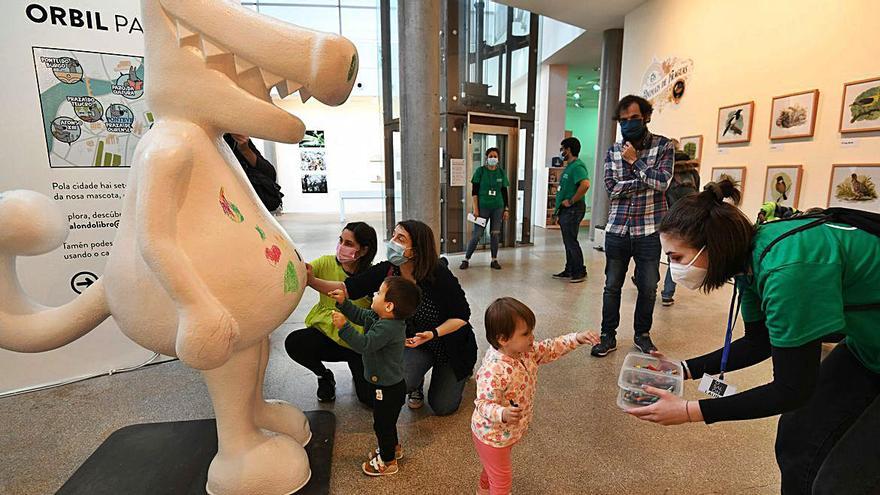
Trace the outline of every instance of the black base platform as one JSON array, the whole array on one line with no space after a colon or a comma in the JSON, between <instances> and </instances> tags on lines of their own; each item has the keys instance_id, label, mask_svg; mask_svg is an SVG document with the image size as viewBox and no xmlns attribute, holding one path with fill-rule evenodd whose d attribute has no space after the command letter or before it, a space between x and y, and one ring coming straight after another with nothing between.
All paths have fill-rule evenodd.
<instances>
[{"instance_id":1,"label":"black base platform","mask_svg":"<svg viewBox=\"0 0 880 495\"><path fill-rule=\"evenodd\" d=\"M143 424L125 427L111 434L58 491L56 495L205 495L208 468L217 450L216 424L214 419L204 420ZM336 423L334 413L327 411L306 411L313 436L306 448L312 472L311 480L296 495L325 495L329 493L332 455Z\"/></svg>"}]
</instances>

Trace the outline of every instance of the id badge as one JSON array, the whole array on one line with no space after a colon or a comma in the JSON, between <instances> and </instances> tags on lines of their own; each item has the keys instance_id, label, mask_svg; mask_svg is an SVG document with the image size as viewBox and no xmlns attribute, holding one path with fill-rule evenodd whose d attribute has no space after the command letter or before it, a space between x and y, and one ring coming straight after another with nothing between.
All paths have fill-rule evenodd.
<instances>
[{"instance_id":1,"label":"id badge","mask_svg":"<svg viewBox=\"0 0 880 495\"><path fill-rule=\"evenodd\" d=\"M726 397L735 394L737 390L735 386L716 377L706 374L702 378L698 390L711 397L717 398Z\"/></svg>"},{"instance_id":2,"label":"id badge","mask_svg":"<svg viewBox=\"0 0 880 495\"><path fill-rule=\"evenodd\" d=\"M489 189L487 194L491 197L495 197L497 194L496 190L494 189Z\"/></svg>"},{"instance_id":3,"label":"id badge","mask_svg":"<svg viewBox=\"0 0 880 495\"><path fill-rule=\"evenodd\" d=\"M382 401L383 399L383 390L381 389L377 389L376 392L376 400L378 401Z\"/></svg>"}]
</instances>

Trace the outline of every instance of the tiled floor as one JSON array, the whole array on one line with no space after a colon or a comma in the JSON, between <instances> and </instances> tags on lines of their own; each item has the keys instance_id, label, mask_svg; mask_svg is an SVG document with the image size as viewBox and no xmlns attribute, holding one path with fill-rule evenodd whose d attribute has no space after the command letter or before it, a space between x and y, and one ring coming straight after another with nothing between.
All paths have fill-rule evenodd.
<instances>
[{"instance_id":1,"label":"tiled floor","mask_svg":"<svg viewBox=\"0 0 880 495\"><path fill-rule=\"evenodd\" d=\"M639 421L622 413L615 404L618 372L630 342L636 288L629 284L624 289L618 351L603 359L591 358L585 347L542 369L531 430L514 450L514 494L778 494L779 476L773 454L775 419L726 424L663 427ZM110 433L128 424L212 417L212 409L200 375L176 361L125 374L99 378L63 387L0 400L0 493L7 495L53 493ZM319 405L314 396L316 382L311 373L289 360L282 348L286 334L301 327L305 314L318 298L312 292L273 337L273 351L266 382L266 396L288 400L305 410L326 409L334 411L338 421L331 493L338 494L472 494L480 467L468 432L474 388L470 382L460 412L444 418L433 417L428 407L416 412L404 409L398 426L407 453L398 475L378 480L361 475L359 464L375 444L370 413L356 402L346 365L331 365L339 381L335 405ZM509 294L527 303L537 314L539 339L575 330L599 328L604 260L602 253L586 248L589 281L578 286L551 279L549 275L562 268L564 256L559 232L536 229L535 246L501 251L502 271L489 270L487 254L477 252L468 271L453 270L466 290L482 355L487 345L482 334L483 310L496 297ZM680 290L674 307L656 307L653 335L657 346L673 357L687 357L713 349L722 344L729 290L710 296ZM340 225L333 217L285 215L281 220L307 258L333 252ZM772 377L768 363L729 376L742 389L762 383ZM373 215L368 219L382 236L382 218ZM685 396L699 398L695 383L686 385ZM451 256L451 266L457 267L461 256Z\"/></svg>"}]
</instances>

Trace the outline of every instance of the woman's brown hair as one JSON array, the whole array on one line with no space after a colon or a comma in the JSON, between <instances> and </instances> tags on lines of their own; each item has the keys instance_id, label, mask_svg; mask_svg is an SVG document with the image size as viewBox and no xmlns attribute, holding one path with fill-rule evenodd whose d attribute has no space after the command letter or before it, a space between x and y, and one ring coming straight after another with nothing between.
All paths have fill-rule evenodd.
<instances>
[{"instance_id":1,"label":"woman's brown hair","mask_svg":"<svg viewBox=\"0 0 880 495\"><path fill-rule=\"evenodd\" d=\"M439 259L432 229L423 222L416 220L404 220L397 224L409 234L412 244L412 249L413 255L410 263L413 263L413 275L416 281L420 282L424 280L433 281L433 274Z\"/></svg>"},{"instance_id":2,"label":"woman's brown hair","mask_svg":"<svg viewBox=\"0 0 880 495\"><path fill-rule=\"evenodd\" d=\"M706 293L721 287L733 276L746 271L749 264L755 230L753 223L736 207L724 201L727 197L738 204L741 198L741 193L732 181L725 179L716 183L712 182L706 185L701 193L687 196L678 200L666 215L658 228L658 232L679 237L686 243L697 250L704 246L709 259L707 276L701 288Z\"/></svg>"}]
</instances>

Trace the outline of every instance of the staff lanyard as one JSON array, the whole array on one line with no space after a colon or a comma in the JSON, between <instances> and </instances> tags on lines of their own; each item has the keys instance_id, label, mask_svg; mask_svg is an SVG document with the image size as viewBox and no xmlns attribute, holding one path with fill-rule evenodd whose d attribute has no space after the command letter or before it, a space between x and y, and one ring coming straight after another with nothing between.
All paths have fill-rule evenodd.
<instances>
[{"instance_id":1,"label":"staff lanyard","mask_svg":"<svg viewBox=\"0 0 880 495\"><path fill-rule=\"evenodd\" d=\"M719 379L723 380L729 356L733 331L740 311L742 299L742 291L738 290L738 286L734 282L734 290L730 306L727 328L723 350L721 361Z\"/></svg>"}]
</instances>

